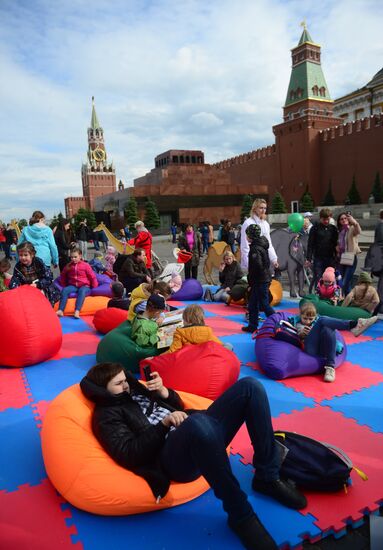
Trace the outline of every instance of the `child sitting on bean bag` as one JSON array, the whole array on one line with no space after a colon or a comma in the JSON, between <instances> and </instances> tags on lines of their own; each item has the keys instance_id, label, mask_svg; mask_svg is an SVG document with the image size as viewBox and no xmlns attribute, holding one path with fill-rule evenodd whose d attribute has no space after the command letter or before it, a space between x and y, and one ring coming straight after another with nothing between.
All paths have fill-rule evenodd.
<instances>
[{"instance_id":1,"label":"child sitting on bean bag","mask_svg":"<svg viewBox=\"0 0 383 550\"><path fill-rule=\"evenodd\" d=\"M3 258L0 262L0 292L4 292L8 289L11 277L11 276L8 272L8 271L11 267L11 263L10 262L7 258Z\"/></svg>"},{"instance_id":2,"label":"child sitting on bean bag","mask_svg":"<svg viewBox=\"0 0 383 550\"><path fill-rule=\"evenodd\" d=\"M320 299L331 301L333 305L337 305L342 296L342 292L341 287L337 283L335 271L334 267L328 267L324 272L316 287L316 293Z\"/></svg>"},{"instance_id":3,"label":"child sitting on bean bag","mask_svg":"<svg viewBox=\"0 0 383 550\"><path fill-rule=\"evenodd\" d=\"M115 282L111 284L112 298L107 305L108 308L116 308L121 309L127 311L130 305L130 300L124 297L124 293L125 291L124 287L121 282Z\"/></svg>"},{"instance_id":4,"label":"child sitting on bean bag","mask_svg":"<svg viewBox=\"0 0 383 550\"><path fill-rule=\"evenodd\" d=\"M62 318L70 293L77 293L74 315L74 318L79 319L81 309L85 300L85 298L90 291L90 288L95 288L99 285L95 274L89 264L82 259L82 253L80 249L75 247L71 249L70 256L71 260L69 264L66 265L61 274L59 280L59 284L63 287L57 315Z\"/></svg>"},{"instance_id":5,"label":"child sitting on bean bag","mask_svg":"<svg viewBox=\"0 0 383 550\"><path fill-rule=\"evenodd\" d=\"M100 252L96 252L93 259L89 261L89 265L90 265L95 273L101 274L105 272L106 268L102 262L103 256L104 255Z\"/></svg>"},{"instance_id":6,"label":"child sitting on bean bag","mask_svg":"<svg viewBox=\"0 0 383 550\"><path fill-rule=\"evenodd\" d=\"M349 330L357 337L368 328L377 321L377 316L368 319L348 320L342 320L318 315L314 304L309 301L302 301L299 307L301 313L297 316L293 316L288 319L291 324L296 327L299 336L303 343L304 351L310 355L315 356L324 357L326 361L324 368L324 382L335 382L335 362L336 354L340 351L337 344L335 330Z\"/></svg>"},{"instance_id":7,"label":"child sitting on bean bag","mask_svg":"<svg viewBox=\"0 0 383 550\"><path fill-rule=\"evenodd\" d=\"M182 278L180 274L174 271L171 275L171 279L168 283L172 293L174 293L180 290L182 286Z\"/></svg>"},{"instance_id":8,"label":"child sitting on bean bag","mask_svg":"<svg viewBox=\"0 0 383 550\"><path fill-rule=\"evenodd\" d=\"M112 246L107 246L107 251L105 255L105 269L110 272L113 272L113 267L116 260L116 249Z\"/></svg>"},{"instance_id":9,"label":"child sitting on bean bag","mask_svg":"<svg viewBox=\"0 0 383 550\"><path fill-rule=\"evenodd\" d=\"M25 241L17 246L17 251L19 259L15 266L12 278L9 285L9 289L13 289L23 285L29 285L41 290L50 302L52 306L60 299L60 292L53 283L53 273L40 258L36 257L36 251L34 245L27 241Z\"/></svg>"},{"instance_id":10,"label":"child sitting on bean bag","mask_svg":"<svg viewBox=\"0 0 383 550\"><path fill-rule=\"evenodd\" d=\"M214 334L212 328L205 325L204 310L198 305L194 304L185 308L183 312L183 327L177 328L174 334L172 343L169 349L166 353L171 353L177 351L186 345L200 344L211 341L224 345Z\"/></svg>"},{"instance_id":11,"label":"child sitting on bean bag","mask_svg":"<svg viewBox=\"0 0 383 550\"><path fill-rule=\"evenodd\" d=\"M151 347L156 345L158 341L158 328L162 321L161 314L166 309L166 303L164 297L158 294L152 294L147 301L145 311L137 314L132 324L131 338L139 347Z\"/></svg>"},{"instance_id":12,"label":"child sitting on bean bag","mask_svg":"<svg viewBox=\"0 0 383 550\"><path fill-rule=\"evenodd\" d=\"M357 284L346 297L342 304L343 307L352 306L361 308L372 314L380 301L379 296L376 290L372 285L372 280L370 274L366 272L361 272Z\"/></svg>"},{"instance_id":13,"label":"child sitting on bean bag","mask_svg":"<svg viewBox=\"0 0 383 550\"><path fill-rule=\"evenodd\" d=\"M171 290L169 284L162 281L155 280L150 283L142 283L131 292L130 296L131 300L128 313L128 321L133 322L134 319L137 313L144 312L146 308L146 304L147 300L151 294L159 294L165 298L165 302L169 298L171 294Z\"/></svg>"}]
</instances>

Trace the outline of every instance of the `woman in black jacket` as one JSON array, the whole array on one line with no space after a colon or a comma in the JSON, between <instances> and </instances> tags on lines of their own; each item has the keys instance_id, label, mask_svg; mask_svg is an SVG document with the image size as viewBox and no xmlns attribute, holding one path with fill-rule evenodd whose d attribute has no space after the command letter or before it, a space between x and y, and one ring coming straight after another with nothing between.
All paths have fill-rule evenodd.
<instances>
[{"instance_id":1,"label":"woman in black jacket","mask_svg":"<svg viewBox=\"0 0 383 550\"><path fill-rule=\"evenodd\" d=\"M120 465L143 477L149 485L157 501L167 493L171 480L182 483L193 481L203 474L227 513L229 526L240 538L246 548L276 550L276 545L257 517L232 472L226 448L241 426L245 421L254 449L254 463L256 473L252 483L254 490L266 494L295 509L303 508L306 504L306 498L289 484L279 479L279 455L275 443L267 395L262 385L253 378L244 378L234 384L205 411L185 411L182 401L177 393L163 386L162 380L157 372L152 372L146 388L130 374L126 374L119 363L103 363L92 367L80 385L85 396L96 404L93 415L92 426L95 436L108 454Z\"/></svg>"},{"instance_id":2,"label":"woman in black jacket","mask_svg":"<svg viewBox=\"0 0 383 550\"><path fill-rule=\"evenodd\" d=\"M219 267L219 274L220 288L212 295L210 289L207 289L204 296L204 301L211 301L230 303L232 290L235 286L235 301L245 297L247 289L247 283L241 280L244 276L241 266L236 260L233 253L228 251L223 254L223 260Z\"/></svg>"},{"instance_id":3,"label":"woman in black jacket","mask_svg":"<svg viewBox=\"0 0 383 550\"><path fill-rule=\"evenodd\" d=\"M67 219L62 219L59 223L54 233L55 242L58 250L59 260L60 273L64 268L70 261L69 255L69 251L71 248L71 244L73 244L72 233L70 227L70 223Z\"/></svg>"}]
</instances>

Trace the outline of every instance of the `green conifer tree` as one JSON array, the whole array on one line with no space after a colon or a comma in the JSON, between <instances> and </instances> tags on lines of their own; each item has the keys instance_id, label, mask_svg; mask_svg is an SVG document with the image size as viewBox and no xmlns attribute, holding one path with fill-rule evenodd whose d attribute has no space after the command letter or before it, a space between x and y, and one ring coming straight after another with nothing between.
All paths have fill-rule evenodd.
<instances>
[{"instance_id":1,"label":"green conifer tree","mask_svg":"<svg viewBox=\"0 0 383 550\"><path fill-rule=\"evenodd\" d=\"M346 198L346 200L349 204L354 205L361 204L361 198L359 192L357 188L356 179L354 174L352 179L352 183Z\"/></svg>"},{"instance_id":2,"label":"green conifer tree","mask_svg":"<svg viewBox=\"0 0 383 550\"><path fill-rule=\"evenodd\" d=\"M374 182L371 193L374 197L375 201L375 203L379 203L383 202L383 189L380 178L380 174L379 170L376 174Z\"/></svg>"},{"instance_id":3,"label":"green conifer tree","mask_svg":"<svg viewBox=\"0 0 383 550\"><path fill-rule=\"evenodd\" d=\"M124 210L124 214L125 220L130 229L132 230L134 229L134 225L138 220L138 212L136 199L133 197L131 197L128 202Z\"/></svg>"},{"instance_id":4,"label":"green conifer tree","mask_svg":"<svg viewBox=\"0 0 383 550\"><path fill-rule=\"evenodd\" d=\"M241 223L250 216L251 206L252 208L253 199L252 195L244 195L243 200L241 212Z\"/></svg>"},{"instance_id":5,"label":"green conifer tree","mask_svg":"<svg viewBox=\"0 0 383 550\"><path fill-rule=\"evenodd\" d=\"M305 212L314 210L314 201L312 196L307 186L305 191L302 196L300 202L300 210L301 212Z\"/></svg>"},{"instance_id":6,"label":"green conifer tree","mask_svg":"<svg viewBox=\"0 0 383 550\"><path fill-rule=\"evenodd\" d=\"M94 229L94 228L97 224L95 216L93 212L87 209L81 208L80 208L74 217L74 226L75 230L77 230L81 221L85 219L87 220L87 225L90 229Z\"/></svg>"},{"instance_id":7,"label":"green conifer tree","mask_svg":"<svg viewBox=\"0 0 383 550\"><path fill-rule=\"evenodd\" d=\"M273 214L277 214L286 213L287 211L285 203L282 195L278 192L276 192L272 200L271 209L271 213Z\"/></svg>"},{"instance_id":8,"label":"green conifer tree","mask_svg":"<svg viewBox=\"0 0 383 550\"><path fill-rule=\"evenodd\" d=\"M145 211L144 220L145 226L149 229L154 228L152 229L157 229L160 225L160 217L156 206L154 202L148 197L145 204Z\"/></svg>"},{"instance_id":9,"label":"green conifer tree","mask_svg":"<svg viewBox=\"0 0 383 550\"><path fill-rule=\"evenodd\" d=\"M330 178L329 183L329 184L327 192L322 202L322 205L327 206L331 206L335 205L335 199L332 190L332 182Z\"/></svg>"}]
</instances>

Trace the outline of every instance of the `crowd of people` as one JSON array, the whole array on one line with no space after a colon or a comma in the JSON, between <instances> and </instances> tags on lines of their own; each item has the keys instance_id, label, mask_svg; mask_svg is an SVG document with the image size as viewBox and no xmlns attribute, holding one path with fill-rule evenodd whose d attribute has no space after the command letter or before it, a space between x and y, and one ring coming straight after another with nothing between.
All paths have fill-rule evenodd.
<instances>
[{"instance_id":1,"label":"crowd of people","mask_svg":"<svg viewBox=\"0 0 383 550\"><path fill-rule=\"evenodd\" d=\"M275 543L258 518L233 473L225 449L242 424L246 424L254 450L253 464L256 470L251 486L255 491L265 494L294 509L306 507L306 498L294 486L279 477L280 454L274 437L267 395L261 384L253 378L243 378L228 389L205 411L184 411L182 400L174 390L165 387L159 374L152 371L145 387L116 363L102 363L91 368L80 384L84 395L95 403L92 425L95 435L108 454L119 464L145 478L157 500L166 495L171 481L189 482L203 474L228 515L228 523L246 548L276 549ZM121 239L135 247L132 255L119 254L106 240L103 254L99 249L100 238L89 229L86 220L81 221L76 232L72 231L69 221L62 219L54 231L47 226L43 212L35 211L18 239L11 224L0 229L0 244L5 254L0 263L0 293L28 284L42 291L53 306L58 302L57 316L64 315L68 297L75 294L74 318L78 319L85 299L91 289L98 286L97 273L109 274L112 294L108 306L125 310L131 326L131 337L141 348L156 346L165 311L172 309L166 301L183 284L179 274L173 274L169 284L155 277L152 259L152 235L141 220L135 223L136 234L133 238L129 228L121 229ZM383 264L380 273L374 268L379 277L378 291L374 288L371 274L362 270L354 287L353 280L360 248L358 244L361 228L350 212L341 212L334 223L330 209L324 208L319 212L319 222L312 223L312 213L306 213L302 231L309 235L305 267L313 269L312 287L320 297L335 305L360 307L374 316L365 319L340 320L319 315L313 302L302 300L298 315L289 317L289 322L298 336L306 354L324 357L323 377L325 382L335 382L335 358L339 350L335 330L347 330L358 336L376 321L382 306ZM247 302L248 322L242 329L257 338L261 310L267 318L276 311L269 305L269 289L273 274L279 267L278 258L270 237L270 226L266 219L267 205L265 199L255 199L249 217L236 232L230 220L222 220L217 237L228 245L219 268L219 288L214 291L207 289L203 299L229 304L233 299ZM187 223L179 234L175 223L171 228L172 242L186 255L184 279L197 278L200 260L214 242L213 225L204 221L198 229ZM164 353L173 353L188 345L198 345L211 341L224 346L205 322L204 309L193 303L182 312L183 326L176 329L172 344ZM383 248L383 211L375 231L375 243ZM11 273L11 245L16 245L17 260ZM88 262L89 240L93 238L96 254ZM58 281L62 290L53 281L52 266L60 270Z\"/></svg>"}]
</instances>

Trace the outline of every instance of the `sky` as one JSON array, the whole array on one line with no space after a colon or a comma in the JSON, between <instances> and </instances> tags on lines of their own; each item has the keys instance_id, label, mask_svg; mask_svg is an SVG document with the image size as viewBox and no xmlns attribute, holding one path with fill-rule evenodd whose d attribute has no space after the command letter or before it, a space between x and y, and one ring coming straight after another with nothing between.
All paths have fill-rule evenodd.
<instances>
[{"instance_id":1,"label":"sky","mask_svg":"<svg viewBox=\"0 0 383 550\"><path fill-rule=\"evenodd\" d=\"M0 0L0 219L29 218L33 210L42 210L48 218L64 210L64 197L82 195L81 166L87 151L87 131L91 116L91 96L95 97L97 115L103 129L108 159L114 162L117 178L127 187L154 167L154 157L169 149L199 149L205 152L205 162L212 163L273 143L272 125L280 123L291 70L291 48L297 45L302 32L301 21L305 20L313 41L322 45L322 66L332 99L364 86L383 65L383 41L381 29L383 3L379 0L300 1L296 0L149 0L63 0Z\"/></svg>"}]
</instances>

